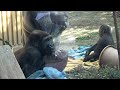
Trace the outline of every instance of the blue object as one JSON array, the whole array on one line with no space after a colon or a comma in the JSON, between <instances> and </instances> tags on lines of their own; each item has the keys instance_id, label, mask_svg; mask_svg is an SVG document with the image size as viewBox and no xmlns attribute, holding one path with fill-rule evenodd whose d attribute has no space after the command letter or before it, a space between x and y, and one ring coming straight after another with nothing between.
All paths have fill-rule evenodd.
<instances>
[{"instance_id":1,"label":"blue object","mask_svg":"<svg viewBox=\"0 0 120 90\"><path fill-rule=\"evenodd\" d=\"M77 50L71 49L68 51L68 56L76 60L83 59L85 56L85 54L87 50L88 49L92 46L80 46Z\"/></svg>"},{"instance_id":2,"label":"blue object","mask_svg":"<svg viewBox=\"0 0 120 90\"><path fill-rule=\"evenodd\" d=\"M43 13L41 12L37 14L36 19L37 21L43 17L50 14L50 12L47 12Z\"/></svg>"},{"instance_id":3,"label":"blue object","mask_svg":"<svg viewBox=\"0 0 120 90\"><path fill-rule=\"evenodd\" d=\"M46 76L50 79L68 79L66 78L66 74L63 70L63 72L58 71L56 68L50 67L44 67L43 70Z\"/></svg>"},{"instance_id":4,"label":"blue object","mask_svg":"<svg viewBox=\"0 0 120 90\"><path fill-rule=\"evenodd\" d=\"M29 76L29 77L26 78L28 79L42 79L47 76L45 74L43 71L44 70L39 70Z\"/></svg>"},{"instance_id":5,"label":"blue object","mask_svg":"<svg viewBox=\"0 0 120 90\"><path fill-rule=\"evenodd\" d=\"M66 78L66 74L63 70L63 72L58 71L56 68L50 67L44 67L43 70L39 70L29 76L27 79L68 79Z\"/></svg>"}]
</instances>

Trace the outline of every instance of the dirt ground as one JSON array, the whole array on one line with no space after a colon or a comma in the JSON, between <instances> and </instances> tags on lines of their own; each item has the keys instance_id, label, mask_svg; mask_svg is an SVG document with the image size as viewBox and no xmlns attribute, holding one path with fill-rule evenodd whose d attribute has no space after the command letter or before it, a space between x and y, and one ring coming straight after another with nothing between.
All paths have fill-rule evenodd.
<instances>
[{"instance_id":1,"label":"dirt ground","mask_svg":"<svg viewBox=\"0 0 120 90\"><path fill-rule=\"evenodd\" d=\"M91 35L91 37L90 37L86 40L87 39L79 41L74 44L81 45L93 45L98 39L98 31L99 27L103 24L106 24L110 26L112 30L112 35L113 33L114 40L116 40L114 27L114 23L112 15L112 12L108 11L107 12L101 11L70 11L72 12L67 12L69 16L69 20L70 24L69 28L63 32L61 36L62 36L61 38L62 40L60 41L68 43L66 42L69 41L70 36L71 37L77 39L82 37L86 37ZM118 18L118 22L120 21L120 18ZM118 25L119 27L120 23L118 23ZM92 40L91 38L92 36Z\"/></svg>"}]
</instances>

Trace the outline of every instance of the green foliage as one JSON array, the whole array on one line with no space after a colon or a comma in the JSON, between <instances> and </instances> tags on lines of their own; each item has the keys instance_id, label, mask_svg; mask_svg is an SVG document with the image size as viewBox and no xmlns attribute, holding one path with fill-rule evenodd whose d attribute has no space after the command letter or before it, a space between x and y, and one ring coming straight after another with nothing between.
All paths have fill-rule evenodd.
<instances>
[{"instance_id":1,"label":"green foliage","mask_svg":"<svg viewBox=\"0 0 120 90\"><path fill-rule=\"evenodd\" d=\"M81 45L91 45L95 44L99 37L98 34L98 32L91 32L93 33L88 33L88 34L84 36L80 36L76 38L76 44L80 46Z\"/></svg>"},{"instance_id":2,"label":"green foliage","mask_svg":"<svg viewBox=\"0 0 120 90\"><path fill-rule=\"evenodd\" d=\"M89 33L85 36L80 36L76 38L77 41L84 40L88 40L94 38L98 36L98 32L91 32L93 33Z\"/></svg>"},{"instance_id":3,"label":"green foliage","mask_svg":"<svg viewBox=\"0 0 120 90\"><path fill-rule=\"evenodd\" d=\"M69 72L68 71L68 77L70 77L71 80L72 78L79 79L120 79L120 71L115 68L111 68L107 66L108 67L98 69L95 67L93 67L93 66L88 69L89 68L85 68L81 66L79 66L73 70ZM73 76L69 76L71 74L69 73L73 73Z\"/></svg>"}]
</instances>

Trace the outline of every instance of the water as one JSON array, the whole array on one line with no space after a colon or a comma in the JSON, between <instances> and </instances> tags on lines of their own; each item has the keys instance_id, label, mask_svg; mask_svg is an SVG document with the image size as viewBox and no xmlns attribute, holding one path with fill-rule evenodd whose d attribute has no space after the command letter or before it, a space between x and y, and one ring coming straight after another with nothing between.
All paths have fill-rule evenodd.
<instances>
[{"instance_id":1,"label":"water","mask_svg":"<svg viewBox=\"0 0 120 90\"><path fill-rule=\"evenodd\" d=\"M78 45L76 45L75 37L71 36L69 36L68 39L67 39L64 41L61 40L61 41L58 48L59 50L63 50L67 51L71 49L77 49L78 47Z\"/></svg>"}]
</instances>

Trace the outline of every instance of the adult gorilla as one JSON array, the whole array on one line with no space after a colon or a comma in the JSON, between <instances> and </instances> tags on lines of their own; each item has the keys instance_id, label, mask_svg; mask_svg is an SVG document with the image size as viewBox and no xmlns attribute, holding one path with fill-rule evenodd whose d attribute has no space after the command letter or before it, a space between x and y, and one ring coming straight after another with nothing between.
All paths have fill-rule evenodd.
<instances>
[{"instance_id":1,"label":"adult gorilla","mask_svg":"<svg viewBox=\"0 0 120 90\"><path fill-rule=\"evenodd\" d=\"M58 45L59 42L58 37L62 32L62 31L66 29L68 25L68 17L66 13L65 12L55 11L24 11L23 14L23 27L24 35L23 33L24 39L23 38L23 43L24 45L27 39L28 41L28 38L31 32L36 29L40 30L45 31L53 36L53 39L57 39L54 41L56 41Z\"/></svg>"}]
</instances>

